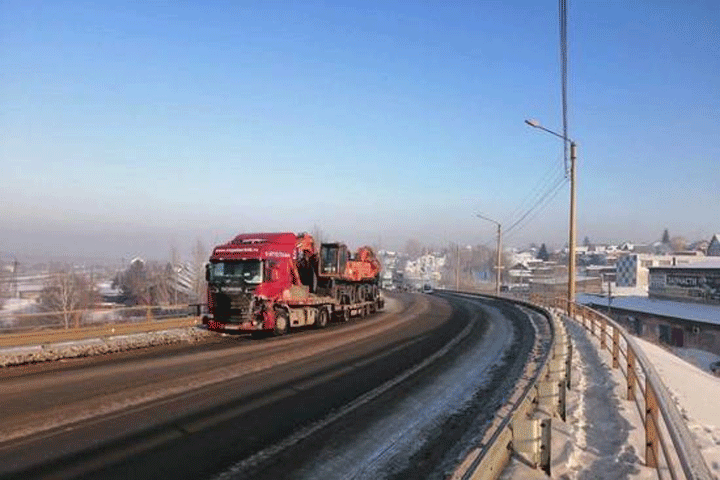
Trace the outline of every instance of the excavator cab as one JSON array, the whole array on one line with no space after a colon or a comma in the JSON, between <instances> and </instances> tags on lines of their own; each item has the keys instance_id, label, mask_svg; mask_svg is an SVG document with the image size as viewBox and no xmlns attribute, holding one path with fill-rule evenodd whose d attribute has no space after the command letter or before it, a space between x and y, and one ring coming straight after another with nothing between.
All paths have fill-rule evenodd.
<instances>
[{"instance_id":1,"label":"excavator cab","mask_svg":"<svg viewBox=\"0 0 720 480\"><path fill-rule=\"evenodd\" d=\"M347 246L341 243L322 243L320 248L319 263L319 276L329 278L337 278L341 277L346 267L348 257Z\"/></svg>"}]
</instances>

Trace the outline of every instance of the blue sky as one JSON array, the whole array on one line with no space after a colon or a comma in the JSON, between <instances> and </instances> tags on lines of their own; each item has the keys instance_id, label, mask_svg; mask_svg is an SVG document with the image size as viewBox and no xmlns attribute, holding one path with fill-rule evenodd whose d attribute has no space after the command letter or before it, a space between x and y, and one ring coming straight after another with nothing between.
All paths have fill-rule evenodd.
<instances>
[{"instance_id":1,"label":"blue sky","mask_svg":"<svg viewBox=\"0 0 720 480\"><path fill-rule=\"evenodd\" d=\"M524 125L524 118L537 118L548 128L561 129L557 2L444 2L440 5L286 2L215 2L209 6L192 2L96 2L0 2L0 126L4 134L0 147L0 255L51 250L57 253L126 256L136 254L165 258L171 242L183 249L198 237L211 244L243 231L321 229L333 238L397 248L413 237L432 244L492 242L493 226L472 217L476 211L510 226L551 185L545 181L562 173L562 141ZM598 241L645 241L659 238L663 229L695 240L719 231L717 208L720 198L720 6L716 1L569 2L569 134L579 142L578 181L579 235ZM550 202L507 237L510 246L543 241L560 247L566 240L569 189L565 185Z\"/></svg>"}]
</instances>

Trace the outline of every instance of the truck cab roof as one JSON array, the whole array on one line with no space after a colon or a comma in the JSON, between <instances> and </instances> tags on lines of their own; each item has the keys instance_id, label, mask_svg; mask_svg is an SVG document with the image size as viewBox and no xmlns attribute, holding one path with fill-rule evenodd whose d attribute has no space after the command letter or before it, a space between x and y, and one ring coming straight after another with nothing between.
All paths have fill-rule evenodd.
<instances>
[{"instance_id":1,"label":"truck cab roof","mask_svg":"<svg viewBox=\"0 0 720 480\"><path fill-rule=\"evenodd\" d=\"M293 233L283 232L285 233L255 233L238 235L231 241L225 244L215 247L209 261L212 261L278 258L292 258L296 247L297 236Z\"/></svg>"}]
</instances>

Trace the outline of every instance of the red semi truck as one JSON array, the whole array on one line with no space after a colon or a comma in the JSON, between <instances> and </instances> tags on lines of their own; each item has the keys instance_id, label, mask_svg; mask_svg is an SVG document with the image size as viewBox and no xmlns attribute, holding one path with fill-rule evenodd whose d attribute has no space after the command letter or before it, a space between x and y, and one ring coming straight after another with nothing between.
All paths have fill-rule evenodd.
<instances>
[{"instance_id":1,"label":"red semi truck","mask_svg":"<svg viewBox=\"0 0 720 480\"><path fill-rule=\"evenodd\" d=\"M220 331L246 331L258 335L265 333L283 335L292 327L313 325L319 328L325 327L331 319L346 321L353 315L364 316L383 308L383 300L379 293L380 264L370 247L362 247L352 256L343 243L323 243L318 250L313 237L309 234L277 233L238 234L232 241L215 247L206 268L208 314L202 319L209 329Z\"/></svg>"}]
</instances>

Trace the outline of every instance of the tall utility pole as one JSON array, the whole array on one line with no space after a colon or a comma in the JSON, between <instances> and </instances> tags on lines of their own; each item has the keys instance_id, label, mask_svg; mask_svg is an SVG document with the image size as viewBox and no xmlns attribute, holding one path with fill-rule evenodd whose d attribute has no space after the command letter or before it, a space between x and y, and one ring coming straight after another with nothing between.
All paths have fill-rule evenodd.
<instances>
[{"instance_id":1,"label":"tall utility pole","mask_svg":"<svg viewBox=\"0 0 720 480\"><path fill-rule=\"evenodd\" d=\"M576 173L577 145L573 140L565 136L559 134L542 126L537 120L524 120L528 125L537 128L560 138L565 142L570 144L570 202L568 256L568 280L567 297L569 313L572 315L574 311L573 303L575 299L575 294L576 242Z\"/></svg>"},{"instance_id":2,"label":"tall utility pole","mask_svg":"<svg viewBox=\"0 0 720 480\"><path fill-rule=\"evenodd\" d=\"M574 307L576 284L575 278L576 272L576 183L575 179L576 173L576 145L574 141L570 141L570 188L571 192L570 207L569 232L569 252L568 275L568 293L567 297L568 305L568 312L572 318L574 314Z\"/></svg>"},{"instance_id":3,"label":"tall utility pole","mask_svg":"<svg viewBox=\"0 0 720 480\"><path fill-rule=\"evenodd\" d=\"M501 239L502 231L501 224L495 220L489 218L479 214L476 214L477 217L491 222L497 225L497 246L496 269L496 295L500 295L502 261L501 260Z\"/></svg>"}]
</instances>

